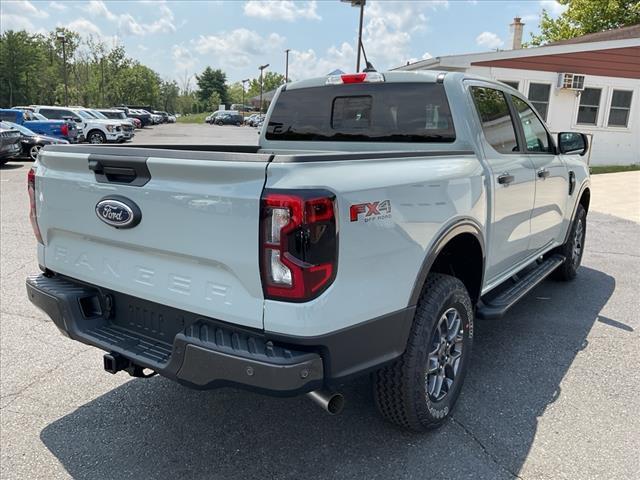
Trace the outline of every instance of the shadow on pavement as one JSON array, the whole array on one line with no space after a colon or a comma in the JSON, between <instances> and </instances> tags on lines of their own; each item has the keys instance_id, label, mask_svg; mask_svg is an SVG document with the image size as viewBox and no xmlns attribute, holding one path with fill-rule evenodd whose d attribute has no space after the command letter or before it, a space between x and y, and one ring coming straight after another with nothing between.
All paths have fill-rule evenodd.
<instances>
[{"instance_id":1,"label":"shadow on pavement","mask_svg":"<svg viewBox=\"0 0 640 480\"><path fill-rule=\"evenodd\" d=\"M452 420L438 431L422 435L403 432L379 419L371 398L368 379L362 379L344 388L347 405L342 416L330 417L304 398L278 399L232 389L203 392L188 390L162 378L130 381L45 427L40 438L74 478L382 478L511 478L523 465L536 434L538 417L561 395L560 384L578 352L586 346L586 336L615 288L615 280L602 272L583 267L574 283L544 282L499 322L477 322L473 364Z\"/></svg>"}]
</instances>

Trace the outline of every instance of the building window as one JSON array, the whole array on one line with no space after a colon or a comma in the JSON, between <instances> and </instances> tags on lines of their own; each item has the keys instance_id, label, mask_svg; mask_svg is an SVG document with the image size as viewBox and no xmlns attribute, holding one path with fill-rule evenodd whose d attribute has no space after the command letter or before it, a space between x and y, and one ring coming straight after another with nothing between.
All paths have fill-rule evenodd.
<instances>
[{"instance_id":1,"label":"building window","mask_svg":"<svg viewBox=\"0 0 640 480\"><path fill-rule=\"evenodd\" d=\"M608 122L608 126L613 127L627 127L629 116L632 97L632 91L617 90L613 90L613 92L609 114Z\"/></svg>"},{"instance_id":2,"label":"building window","mask_svg":"<svg viewBox=\"0 0 640 480\"><path fill-rule=\"evenodd\" d=\"M578 124L593 125L597 124L599 106L602 90L598 88L586 88L581 92L577 121Z\"/></svg>"},{"instance_id":3,"label":"building window","mask_svg":"<svg viewBox=\"0 0 640 480\"><path fill-rule=\"evenodd\" d=\"M516 90L520 89L519 88L519 83L518 81L500 80L499 80L500 82L509 86Z\"/></svg>"},{"instance_id":4,"label":"building window","mask_svg":"<svg viewBox=\"0 0 640 480\"><path fill-rule=\"evenodd\" d=\"M538 83L530 83L528 98L536 110L545 121L547 120L551 85Z\"/></svg>"}]
</instances>

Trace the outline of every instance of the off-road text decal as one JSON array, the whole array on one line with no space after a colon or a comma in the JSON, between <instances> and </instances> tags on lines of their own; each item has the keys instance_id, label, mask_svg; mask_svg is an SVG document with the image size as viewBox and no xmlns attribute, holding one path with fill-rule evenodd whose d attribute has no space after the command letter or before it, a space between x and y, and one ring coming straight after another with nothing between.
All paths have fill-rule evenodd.
<instances>
[{"instance_id":1,"label":"off-road text decal","mask_svg":"<svg viewBox=\"0 0 640 480\"><path fill-rule=\"evenodd\" d=\"M390 200L385 200L383 201L378 201L370 203L355 204L350 206L350 221L353 222L364 219L364 222L389 218L391 217L391 205Z\"/></svg>"}]
</instances>

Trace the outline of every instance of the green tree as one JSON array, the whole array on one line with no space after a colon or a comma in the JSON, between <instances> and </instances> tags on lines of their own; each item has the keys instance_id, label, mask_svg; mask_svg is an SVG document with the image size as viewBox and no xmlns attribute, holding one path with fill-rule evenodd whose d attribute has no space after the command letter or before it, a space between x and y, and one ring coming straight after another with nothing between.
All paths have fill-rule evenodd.
<instances>
[{"instance_id":1,"label":"green tree","mask_svg":"<svg viewBox=\"0 0 640 480\"><path fill-rule=\"evenodd\" d=\"M236 82L228 86L228 101L233 104L242 104L243 100L243 86L241 82ZM249 96L245 92L244 97L245 104Z\"/></svg>"},{"instance_id":2,"label":"green tree","mask_svg":"<svg viewBox=\"0 0 640 480\"><path fill-rule=\"evenodd\" d=\"M159 88L160 102L164 111L171 112L175 112L177 108L177 102L179 95L179 87L176 81L162 81Z\"/></svg>"},{"instance_id":3,"label":"green tree","mask_svg":"<svg viewBox=\"0 0 640 480\"><path fill-rule=\"evenodd\" d=\"M267 92L273 90L277 88L285 83L285 79L284 75L274 72L266 72L263 76L263 92ZM248 91L248 96L252 97L256 96L260 94L260 76L251 80L250 85Z\"/></svg>"},{"instance_id":4,"label":"green tree","mask_svg":"<svg viewBox=\"0 0 640 480\"><path fill-rule=\"evenodd\" d=\"M208 103L213 93L216 92L221 98L222 102L226 103L228 99L226 80L226 75L222 70L218 69L215 70L208 66L207 66L201 74L196 76L198 88L198 98L204 103Z\"/></svg>"},{"instance_id":5,"label":"green tree","mask_svg":"<svg viewBox=\"0 0 640 480\"><path fill-rule=\"evenodd\" d=\"M547 12L543 10L540 26L541 33L537 35L531 35L531 39L526 46L537 46L556 41L568 39L583 35L640 23L640 2L636 0L558 0L559 3L568 6L567 10L556 19L552 18Z\"/></svg>"},{"instance_id":6,"label":"green tree","mask_svg":"<svg viewBox=\"0 0 640 480\"><path fill-rule=\"evenodd\" d=\"M218 110L221 103L222 102L221 97L218 92L214 91L215 92L212 92L208 100L207 106L213 111Z\"/></svg>"}]
</instances>

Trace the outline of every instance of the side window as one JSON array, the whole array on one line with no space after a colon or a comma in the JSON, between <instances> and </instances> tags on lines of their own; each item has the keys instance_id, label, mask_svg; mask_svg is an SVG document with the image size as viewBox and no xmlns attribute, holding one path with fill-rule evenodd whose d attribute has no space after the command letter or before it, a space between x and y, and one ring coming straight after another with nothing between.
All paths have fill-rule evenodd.
<instances>
[{"instance_id":1,"label":"side window","mask_svg":"<svg viewBox=\"0 0 640 480\"><path fill-rule=\"evenodd\" d=\"M612 96L611 106L609 111L608 126L619 127L627 127L630 111L632 96L632 91L614 90Z\"/></svg>"},{"instance_id":2,"label":"side window","mask_svg":"<svg viewBox=\"0 0 640 480\"><path fill-rule=\"evenodd\" d=\"M16 120L16 117L14 113L8 112L0 112L0 120L3 121L7 121L12 122Z\"/></svg>"},{"instance_id":3,"label":"side window","mask_svg":"<svg viewBox=\"0 0 640 480\"><path fill-rule=\"evenodd\" d=\"M577 119L577 124L596 125L597 123L599 106L601 95L601 89L597 88L585 88L580 95L580 100Z\"/></svg>"},{"instance_id":4,"label":"side window","mask_svg":"<svg viewBox=\"0 0 640 480\"><path fill-rule=\"evenodd\" d=\"M518 144L514 125L504 93L498 90L484 87L472 87L471 92L482 124L482 128L486 139L491 146L499 153L510 153L520 151Z\"/></svg>"},{"instance_id":5,"label":"side window","mask_svg":"<svg viewBox=\"0 0 640 480\"><path fill-rule=\"evenodd\" d=\"M58 115L57 117L58 111L56 110L46 109L42 109L38 112L47 118L47 119L52 120L59 119Z\"/></svg>"},{"instance_id":6,"label":"side window","mask_svg":"<svg viewBox=\"0 0 640 480\"><path fill-rule=\"evenodd\" d=\"M534 152L552 152L553 149L550 143L548 134L544 126L530 106L524 101L517 97L512 96L512 101L518 113L523 129L525 137L527 151Z\"/></svg>"},{"instance_id":7,"label":"side window","mask_svg":"<svg viewBox=\"0 0 640 480\"><path fill-rule=\"evenodd\" d=\"M549 104L550 92L551 87L549 84L535 83L530 83L528 97L532 104L543 119L547 121L548 108Z\"/></svg>"}]
</instances>

